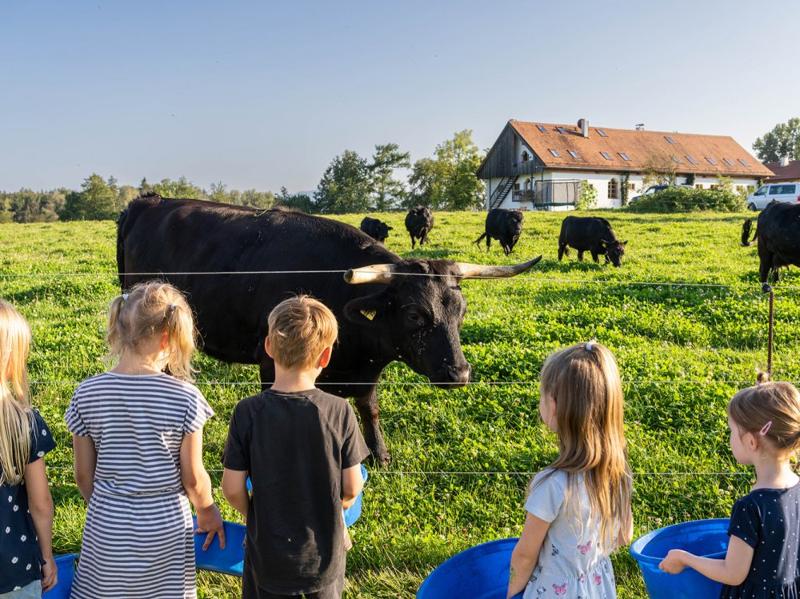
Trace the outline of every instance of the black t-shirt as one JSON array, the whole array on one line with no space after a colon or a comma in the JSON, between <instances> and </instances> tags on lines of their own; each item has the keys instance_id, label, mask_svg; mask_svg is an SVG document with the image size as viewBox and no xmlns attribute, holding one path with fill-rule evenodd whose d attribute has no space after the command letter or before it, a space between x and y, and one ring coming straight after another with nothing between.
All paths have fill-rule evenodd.
<instances>
[{"instance_id":1,"label":"black t-shirt","mask_svg":"<svg viewBox=\"0 0 800 599\"><path fill-rule=\"evenodd\" d=\"M27 492L24 483L18 485L0 484L0 565L0 595L23 587L41 578L41 554L32 518L30 514ZM38 412L34 410L31 417L30 464L40 459L48 452L55 448L55 444L49 429Z\"/></svg>"},{"instance_id":2,"label":"black t-shirt","mask_svg":"<svg viewBox=\"0 0 800 599\"><path fill-rule=\"evenodd\" d=\"M333 584L343 573L345 564L344 537L341 497L342 491L342 470L359 464L369 453L353 410L347 401L316 389L287 394L269 390L241 401L234 409L223 459L225 468L249 473L253 487L247 518L246 562L253 571L259 587L274 594L294 594L315 592Z\"/></svg>"},{"instance_id":3,"label":"black t-shirt","mask_svg":"<svg viewBox=\"0 0 800 599\"><path fill-rule=\"evenodd\" d=\"M739 500L734 504L729 525L729 535L738 537L754 549L750 572L744 582L737 586L724 586L720 596L724 599L755 598L763 599L789 597L797 597L800 592L800 484L787 489L757 489Z\"/></svg>"}]
</instances>

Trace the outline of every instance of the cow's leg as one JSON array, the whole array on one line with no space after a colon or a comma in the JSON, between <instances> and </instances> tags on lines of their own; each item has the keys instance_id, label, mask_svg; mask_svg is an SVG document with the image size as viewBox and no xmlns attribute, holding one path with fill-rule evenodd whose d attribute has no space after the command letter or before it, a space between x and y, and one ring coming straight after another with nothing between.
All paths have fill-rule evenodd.
<instances>
[{"instance_id":1,"label":"cow's leg","mask_svg":"<svg viewBox=\"0 0 800 599\"><path fill-rule=\"evenodd\" d=\"M595 263L599 263L599 255L596 251L592 250L591 252L592 258Z\"/></svg>"},{"instance_id":2,"label":"cow's leg","mask_svg":"<svg viewBox=\"0 0 800 599\"><path fill-rule=\"evenodd\" d=\"M415 247L415 238L413 234L410 234L411 239L412 249L416 248Z\"/></svg>"},{"instance_id":3,"label":"cow's leg","mask_svg":"<svg viewBox=\"0 0 800 599\"><path fill-rule=\"evenodd\" d=\"M561 261L564 255L568 255L567 247L566 244L563 244L559 243L558 250L558 260Z\"/></svg>"},{"instance_id":4,"label":"cow's leg","mask_svg":"<svg viewBox=\"0 0 800 599\"><path fill-rule=\"evenodd\" d=\"M487 235L486 238L486 245L487 253L490 249L491 239L492 238Z\"/></svg>"},{"instance_id":5,"label":"cow's leg","mask_svg":"<svg viewBox=\"0 0 800 599\"><path fill-rule=\"evenodd\" d=\"M760 256L759 277L763 287L768 285L768 280L770 272L772 269L773 261L773 257L771 253L764 252L764 254Z\"/></svg>"},{"instance_id":6,"label":"cow's leg","mask_svg":"<svg viewBox=\"0 0 800 599\"><path fill-rule=\"evenodd\" d=\"M357 407L360 415L364 432L366 442L375 460L382 465L387 465L390 460L390 456L384 441L382 432L380 426L379 413L380 413L376 388L374 386L367 395L355 398Z\"/></svg>"},{"instance_id":7,"label":"cow's leg","mask_svg":"<svg viewBox=\"0 0 800 599\"><path fill-rule=\"evenodd\" d=\"M583 260L584 254L584 250L578 250L578 260L582 262Z\"/></svg>"}]
</instances>

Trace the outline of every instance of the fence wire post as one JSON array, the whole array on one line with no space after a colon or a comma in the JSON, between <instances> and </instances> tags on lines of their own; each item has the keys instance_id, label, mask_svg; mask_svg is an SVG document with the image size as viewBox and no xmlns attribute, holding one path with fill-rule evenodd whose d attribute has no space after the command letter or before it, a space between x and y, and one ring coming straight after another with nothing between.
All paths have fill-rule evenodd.
<instances>
[{"instance_id":1,"label":"fence wire post","mask_svg":"<svg viewBox=\"0 0 800 599\"><path fill-rule=\"evenodd\" d=\"M767 373L769 377L769 380L772 380L773 351L774 339L774 291L770 286L769 293L769 309L768 332L768 352Z\"/></svg>"}]
</instances>

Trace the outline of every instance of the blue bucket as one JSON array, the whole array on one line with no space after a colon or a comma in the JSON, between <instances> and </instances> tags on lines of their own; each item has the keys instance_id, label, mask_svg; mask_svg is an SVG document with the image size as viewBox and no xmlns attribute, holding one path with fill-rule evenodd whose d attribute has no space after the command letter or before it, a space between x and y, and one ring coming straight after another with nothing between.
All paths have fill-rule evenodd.
<instances>
[{"instance_id":1,"label":"blue bucket","mask_svg":"<svg viewBox=\"0 0 800 599\"><path fill-rule=\"evenodd\" d=\"M225 521L224 528L226 539L226 549L220 549L219 538L216 534L210 545L206 550L201 549L207 534L194 534L195 559L197 568L241 577L243 573L244 551L244 542L247 528L243 525ZM195 527L197 518L193 517Z\"/></svg>"},{"instance_id":2,"label":"blue bucket","mask_svg":"<svg viewBox=\"0 0 800 599\"><path fill-rule=\"evenodd\" d=\"M630 548L630 553L639 564L650 599L718 599L722 585L705 577L691 568L686 568L680 574L672 575L659 570L658 565L671 549L682 549L697 555L721 560L726 555L729 538L727 532L729 519L708 519L677 524L653 531L634 541Z\"/></svg>"},{"instance_id":3,"label":"blue bucket","mask_svg":"<svg viewBox=\"0 0 800 599\"><path fill-rule=\"evenodd\" d=\"M511 554L519 539L512 538L492 541L475 546L455 555L437 567L423 582L416 595L416 599L453 599L457 598L484 599L505 599L508 583ZM522 598L521 593L513 599Z\"/></svg>"},{"instance_id":4,"label":"blue bucket","mask_svg":"<svg viewBox=\"0 0 800 599\"><path fill-rule=\"evenodd\" d=\"M77 554L56 555L55 559L58 575L58 581L56 586L43 594L43 599L69 599L73 581Z\"/></svg>"}]
</instances>

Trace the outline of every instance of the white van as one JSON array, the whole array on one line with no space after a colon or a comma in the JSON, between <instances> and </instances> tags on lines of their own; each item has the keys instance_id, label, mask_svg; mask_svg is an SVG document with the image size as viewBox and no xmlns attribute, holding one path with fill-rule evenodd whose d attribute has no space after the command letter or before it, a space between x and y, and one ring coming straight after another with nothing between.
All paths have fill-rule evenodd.
<instances>
[{"instance_id":1,"label":"white van","mask_svg":"<svg viewBox=\"0 0 800 599\"><path fill-rule=\"evenodd\" d=\"M763 210L770 202L775 201L783 203L791 203L800 202L800 183L776 183L762 185L758 190L748 196L747 201L747 207L751 210Z\"/></svg>"}]
</instances>

